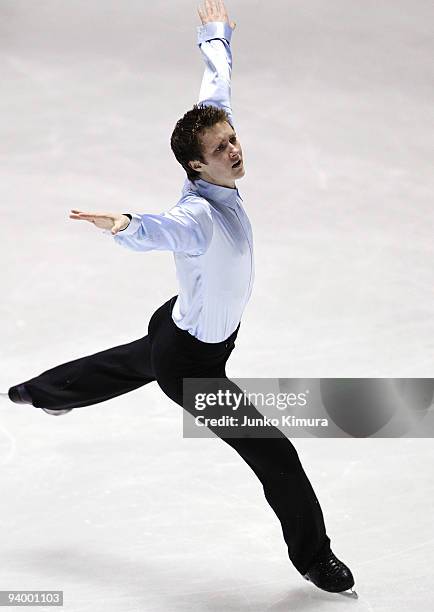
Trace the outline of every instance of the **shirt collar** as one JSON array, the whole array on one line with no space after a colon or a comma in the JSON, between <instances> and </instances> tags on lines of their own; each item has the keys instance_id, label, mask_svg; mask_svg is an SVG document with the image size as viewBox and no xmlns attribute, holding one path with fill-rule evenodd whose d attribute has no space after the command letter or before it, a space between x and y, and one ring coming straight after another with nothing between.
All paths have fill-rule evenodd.
<instances>
[{"instance_id":1,"label":"shirt collar","mask_svg":"<svg viewBox=\"0 0 434 612\"><path fill-rule=\"evenodd\" d=\"M202 179L198 179L194 183L191 181L192 188L204 198L230 207L231 208L235 209L237 205L237 197L241 198L237 188L230 188L210 183Z\"/></svg>"}]
</instances>

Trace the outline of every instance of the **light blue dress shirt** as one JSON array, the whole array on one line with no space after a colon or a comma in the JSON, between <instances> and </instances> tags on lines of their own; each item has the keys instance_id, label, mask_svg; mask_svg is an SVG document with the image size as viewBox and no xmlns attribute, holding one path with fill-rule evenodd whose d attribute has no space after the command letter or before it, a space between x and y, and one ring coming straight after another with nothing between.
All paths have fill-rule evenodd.
<instances>
[{"instance_id":1,"label":"light blue dress shirt","mask_svg":"<svg viewBox=\"0 0 434 612\"><path fill-rule=\"evenodd\" d=\"M254 275L254 263L252 230L238 190L212 184L201 179L193 182L187 179L184 184L181 197L177 204L168 211L158 215L132 213L128 227L112 237L117 243L135 251L168 250L174 253L179 290L172 314L175 324L203 342L214 343L226 340L236 329L251 294ZM199 96L199 102L224 108L233 124L231 105L231 77L232 59L230 45L232 30L226 22L212 22L198 28L198 44L205 62L205 69Z\"/></svg>"}]
</instances>

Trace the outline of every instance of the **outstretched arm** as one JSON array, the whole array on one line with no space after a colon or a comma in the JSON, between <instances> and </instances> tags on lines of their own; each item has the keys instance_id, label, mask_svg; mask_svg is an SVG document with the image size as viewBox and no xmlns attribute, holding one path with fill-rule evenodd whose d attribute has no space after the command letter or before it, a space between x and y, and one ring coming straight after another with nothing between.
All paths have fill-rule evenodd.
<instances>
[{"instance_id":1,"label":"outstretched arm","mask_svg":"<svg viewBox=\"0 0 434 612\"><path fill-rule=\"evenodd\" d=\"M83 212L76 209L71 210L70 219L92 222L97 228L103 229L105 234L111 234L120 245L135 251L166 250L176 252L183 252L193 255L203 254L209 246L213 232L212 214L208 203L201 199L194 200L193 198L181 205L177 204L168 211L158 215L133 213L129 215L116 213Z\"/></svg>"},{"instance_id":2,"label":"outstretched arm","mask_svg":"<svg viewBox=\"0 0 434 612\"><path fill-rule=\"evenodd\" d=\"M199 104L213 105L222 108L228 113L230 121L233 127L233 120L231 104L231 83L232 57L230 45L232 33L236 25L234 21L230 23L223 0L206 0L203 7L198 7L198 13L203 25L198 28L198 42L205 64L205 69L199 95Z\"/></svg>"}]
</instances>

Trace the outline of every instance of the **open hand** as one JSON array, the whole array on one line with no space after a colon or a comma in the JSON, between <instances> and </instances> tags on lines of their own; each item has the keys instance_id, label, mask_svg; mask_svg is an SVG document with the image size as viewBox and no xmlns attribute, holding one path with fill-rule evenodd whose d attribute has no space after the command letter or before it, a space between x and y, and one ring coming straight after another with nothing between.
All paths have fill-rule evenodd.
<instances>
[{"instance_id":1,"label":"open hand","mask_svg":"<svg viewBox=\"0 0 434 612\"><path fill-rule=\"evenodd\" d=\"M229 22L229 20L225 6L223 0L205 0L203 7L198 6L198 13L203 25L209 22L218 21L227 22L233 30L234 28L235 30L236 24L235 22Z\"/></svg>"},{"instance_id":2,"label":"open hand","mask_svg":"<svg viewBox=\"0 0 434 612\"><path fill-rule=\"evenodd\" d=\"M88 213L80 211L76 209L71 209L71 212L69 216L70 219L81 220L87 221L93 223L97 228L110 230L113 235L117 234L121 230L125 229L128 225L130 220L126 215L115 213Z\"/></svg>"}]
</instances>

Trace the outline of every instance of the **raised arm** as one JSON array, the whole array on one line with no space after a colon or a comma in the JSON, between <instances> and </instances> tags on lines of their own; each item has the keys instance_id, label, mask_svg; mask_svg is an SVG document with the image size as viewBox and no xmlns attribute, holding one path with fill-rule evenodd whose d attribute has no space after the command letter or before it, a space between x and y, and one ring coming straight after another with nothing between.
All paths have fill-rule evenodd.
<instances>
[{"instance_id":1,"label":"raised arm","mask_svg":"<svg viewBox=\"0 0 434 612\"><path fill-rule=\"evenodd\" d=\"M159 215L135 213L131 214L88 212L72 209L70 219L90 222L114 237L115 241L127 248L137 251L166 250L194 255L203 254L209 246L213 232L212 216L209 204L199 197L177 205L168 211ZM198 43L205 62L205 70L199 96L199 103L212 105L225 109L233 126L231 104L231 77L232 59L230 45L231 36L236 24L229 21L223 0L205 0L204 6L197 9L203 25L198 28Z\"/></svg>"},{"instance_id":2,"label":"raised arm","mask_svg":"<svg viewBox=\"0 0 434 612\"><path fill-rule=\"evenodd\" d=\"M231 85L232 55L230 45L232 33L236 25L234 22L230 22L227 13L223 0L206 0L203 7L197 9L203 25L198 27L198 42L205 64L205 69L199 95L199 103L212 105L222 108L228 113L230 121L233 127L233 120L231 104Z\"/></svg>"}]
</instances>

